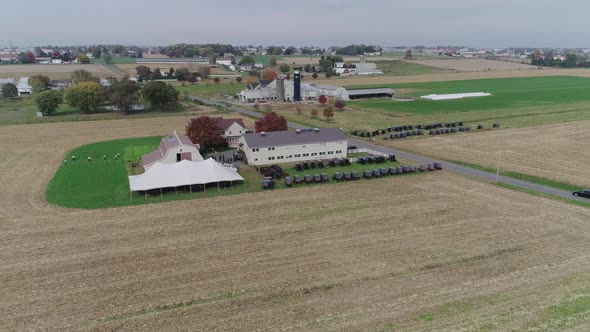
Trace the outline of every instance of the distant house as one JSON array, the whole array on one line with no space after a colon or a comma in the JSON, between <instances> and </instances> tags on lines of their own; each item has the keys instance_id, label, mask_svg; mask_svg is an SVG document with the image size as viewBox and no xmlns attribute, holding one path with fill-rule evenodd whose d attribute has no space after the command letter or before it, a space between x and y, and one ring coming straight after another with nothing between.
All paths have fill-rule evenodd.
<instances>
[{"instance_id":1,"label":"distant house","mask_svg":"<svg viewBox=\"0 0 590 332\"><path fill-rule=\"evenodd\" d=\"M18 58L16 54L12 53L1 53L0 56L0 63L14 63L18 62Z\"/></svg>"},{"instance_id":2,"label":"distant house","mask_svg":"<svg viewBox=\"0 0 590 332\"><path fill-rule=\"evenodd\" d=\"M249 165L255 166L268 164L340 158L347 157L347 136L338 128L306 129L305 130L252 133L246 133L240 139L240 151L245 158Z\"/></svg>"},{"instance_id":3,"label":"distant house","mask_svg":"<svg viewBox=\"0 0 590 332\"><path fill-rule=\"evenodd\" d=\"M225 119L221 117L217 117L215 118L211 118L214 122L219 131L221 131L222 137L225 139L229 146L234 147L238 147L240 137L247 132L246 126L241 118L229 119Z\"/></svg>"},{"instance_id":4,"label":"distant house","mask_svg":"<svg viewBox=\"0 0 590 332\"><path fill-rule=\"evenodd\" d=\"M51 59L51 64L61 64L64 62L60 59Z\"/></svg>"},{"instance_id":5,"label":"distant house","mask_svg":"<svg viewBox=\"0 0 590 332\"><path fill-rule=\"evenodd\" d=\"M105 78L99 80L100 85L104 87L107 87L113 85L110 83L112 82L107 79L103 79Z\"/></svg>"},{"instance_id":6,"label":"distant house","mask_svg":"<svg viewBox=\"0 0 590 332\"><path fill-rule=\"evenodd\" d=\"M216 61L216 65L217 64L228 66L232 65L232 60L230 59L217 59Z\"/></svg>"},{"instance_id":7,"label":"distant house","mask_svg":"<svg viewBox=\"0 0 590 332\"><path fill-rule=\"evenodd\" d=\"M73 85L72 81L70 80L51 80L51 89L54 90L64 90L69 87Z\"/></svg>"},{"instance_id":8,"label":"distant house","mask_svg":"<svg viewBox=\"0 0 590 332\"><path fill-rule=\"evenodd\" d=\"M183 135L178 135L175 131L174 134L162 138L158 149L141 157L141 164L146 170L157 162L166 163L176 163L183 160L196 161L203 161L203 158L199 152L199 146L192 143L188 137Z\"/></svg>"},{"instance_id":9,"label":"distant house","mask_svg":"<svg viewBox=\"0 0 590 332\"><path fill-rule=\"evenodd\" d=\"M32 86L28 84L29 77L21 77L18 83L16 84L19 96L32 93Z\"/></svg>"}]
</instances>

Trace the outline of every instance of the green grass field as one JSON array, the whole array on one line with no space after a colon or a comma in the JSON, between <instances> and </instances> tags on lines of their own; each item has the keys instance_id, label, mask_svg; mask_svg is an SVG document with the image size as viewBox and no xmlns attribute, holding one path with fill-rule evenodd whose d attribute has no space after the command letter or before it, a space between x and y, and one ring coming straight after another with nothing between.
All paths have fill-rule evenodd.
<instances>
[{"instance_id":1,"label":"green grass field","mask_svg":"<svg viewBox=\"0 0 590 332\"><path fill-rule=\"evenodd\" d=\"M414 114L435 114L439 113L481 111L497 109L513 109L523 107L563 104L590 101L590 78L563 76L556 76L552 77L542 77L490 79L419 83L397 84L386 85L403 94L402 89L411 89L412 92L404 94L416 97L428 94L443 94L469 92L490 92L493 96L452 100L434 101L418 99L412 102L398 102L387 99L349 102L349 104L369 109L376 109L386 111Z\"/></svg>"},{"instance_id":2,"label":"green grass field","mask_svg":"<svg viewBox=\"0 0 590 332\"><path fill-rule=\"evenodd\" d=\"M223 99L225 95L233 96L237 93L241 91L245 86L243 83L239 84L234 82L233 84L226 82L228 80L223 80L222 83L217 84L213 83L209 85L203 83L193 84L195 85L188 84L183 86L181 85L176 85L175 88L182 93L185 92L191 95L196 95L202 97L208 98Z\"/></svg>"}]
</instances>

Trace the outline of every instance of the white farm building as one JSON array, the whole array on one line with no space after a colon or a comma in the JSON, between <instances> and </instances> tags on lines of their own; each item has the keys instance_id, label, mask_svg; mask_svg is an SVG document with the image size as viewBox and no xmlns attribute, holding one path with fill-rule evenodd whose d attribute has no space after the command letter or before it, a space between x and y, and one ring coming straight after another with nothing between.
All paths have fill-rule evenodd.
<instances>
[{"instance_id":1,"label":"white farm building","mask_svg":"<svg viewBox=\"0 0 590 332\"><path fill-rule=\"evenodd\" d=\"M141 157L141 164L146 171L157 162L171 164L179 162L183 160L196 161L203 161L203 158L199 152L199 147L193 143L187 136L179 135L175 131L174 134L162 138L158 149Z\"/></svg>"},{"instance_id":2,"label":"white farm building","mask_svg":"<svg viewBox=\"0 0 590 332\"><path fill-rule=\"evenodd\" d=\"M249 85L237 95L242 102L276 101L281 102L285 101L289 102L294 100L295 88L294 80L288 80L283 78L279 78L271 81L260 80L259 82ZM301 83L300 87L301 95L301 100L315 100L324 94L327 98L331 96L337 99L345 100L349 100L349 96L346 89L338 86L330 85L320 85L309 83Z\"/></svg>"},{"instance_id":3,"label":"white farm building","mask_svg":"<svg viewBox=\"0 0 590 332\"><path fill-rule=\"evenodd\" d=\"M293 162L312 160L343 158L347 156L347 136L338 128L306 129L305 130L252 133L244 134L240 139L240 150L247 161L249 165L255 166L278 163Z\"/></svg>"}]
</instances>

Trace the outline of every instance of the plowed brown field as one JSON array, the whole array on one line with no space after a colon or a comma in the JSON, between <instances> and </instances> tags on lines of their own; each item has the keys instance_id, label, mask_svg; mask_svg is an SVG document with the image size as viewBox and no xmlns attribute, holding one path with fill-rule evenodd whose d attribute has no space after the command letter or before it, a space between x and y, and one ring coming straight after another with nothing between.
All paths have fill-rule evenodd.
<instances>
[{"instance_id":1,"label":"plowed brown field","mask_svg":"<svg viewBox=\"0 0 590 332\"><path fill-rule=\"evenodd\" d=\"M501 169L550 179L582 186L590 186L590 130L590 120L526 128L495 130L478 133L451 135L444 135L419 139L390 141L385 144L449 160L455 160L495 168L501 153L500 164Z\"/></svg>"},{"instance_id":2,"label":"plowed brown field","mask_svg":"<svg viewBox=\"0 0 590 332\"><path fill-rule=\"evenodd\" d=\"M187 117L10 126L0 128L0 330L18 330L376 330L394 328L417 330L499 329L504 330L557 326L563 321L546 320L548 308L587 288L590 283L590 210L489 185L446 172L396 178L144 206L101 210L71 210L48 205L44 199L44 189L67 150L83 144L111 139L169 133L173 129L182 130ZM566 317L568 326L582 327L589 322L576 311Z\"/></svg>"}]
</instances>

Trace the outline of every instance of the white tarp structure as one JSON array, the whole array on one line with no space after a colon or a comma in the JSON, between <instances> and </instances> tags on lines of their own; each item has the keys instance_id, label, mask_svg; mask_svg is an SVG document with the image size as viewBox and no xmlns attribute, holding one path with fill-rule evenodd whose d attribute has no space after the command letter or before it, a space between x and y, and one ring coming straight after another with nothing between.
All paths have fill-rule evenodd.
<instances>
[{"instance_id":1,"label":"white tarp structure","mask_svg":"<svg viewBox=\"0 0 590 332\"><path fill-rule=\"evenodd\" d=\"M481 97L488 96L492 95L490 93L482 92L476 92L472 93L468 93L446 94L433 94L422 96L420 97L424 99L435 100L446 100L459 99L475 97Z\"/></svg>"},{"instance_id":2,"label":"white tarp structure","mask_svg":"<svg viewBox=\"0 0 590 332\"><path fill-rule=\"evenodd\" d=\"M129 176L130 191L145 191L154 189L175 187L191 185L214 183L229 181L244 181L244 178L240 176L234 168L223 166L210 158L206 160L197 162L184 160L174 164L170 164L158 162L153 165L142 175Z\"/></svg>"}]
</instances>

